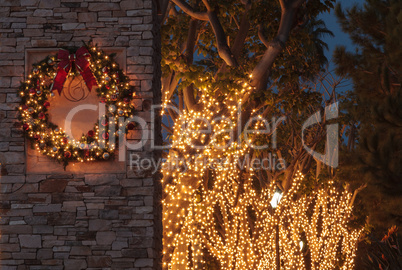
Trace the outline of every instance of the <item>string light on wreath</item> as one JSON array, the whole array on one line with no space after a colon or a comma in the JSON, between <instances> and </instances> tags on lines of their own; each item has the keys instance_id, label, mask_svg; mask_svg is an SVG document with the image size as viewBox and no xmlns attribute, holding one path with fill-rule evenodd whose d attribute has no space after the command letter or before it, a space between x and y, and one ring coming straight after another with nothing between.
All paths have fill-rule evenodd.
<instances>
[{"instance_id":1,"label":"string light on wreath","mask_svg":"<svg viewBox=\"0 0 402 270\"><path fill-rule=\"evenodd\" d=\"M128 129L133 129L136 123L128 122L129 127L118 126L118 120L130 118L135 114L135 108L132 100L135 95L129 83L129 79L114 60L114 55L108 55L95 46L84 46L77 49L60 49L57 55L50 55L38 63L34 64L27 80L21 83L19 90L21 101L19 109L22 128L34 147L41 153L57 160L65 166L72 161L84 162L96 160L108 160L114 155L114 151L118 146L118 136L124 136ZM110 108L89 131L78 140L69 137L66 131L49 121L48 109L52 107L52 99L57 93L62 94L64 83L68 77L73 77L82 76L89 91L95 89L101 103L105 104L106 108ZM120 127L114 131L112 127ZM111 142L110 138L116 140Z\"/></svg>"}]
</instances>

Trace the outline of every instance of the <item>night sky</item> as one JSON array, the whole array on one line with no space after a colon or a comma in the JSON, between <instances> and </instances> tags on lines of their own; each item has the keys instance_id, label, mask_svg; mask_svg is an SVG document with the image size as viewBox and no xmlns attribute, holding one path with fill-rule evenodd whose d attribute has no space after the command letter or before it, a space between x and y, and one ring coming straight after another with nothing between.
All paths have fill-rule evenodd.
<instances>
[{"instance_id":1,"label":"night sky","mask_svg":"<svg viewBox=\"0 0 402 270\"><path fill-rule=\"evenodd\" d=\"M330 51L326 51L326 55L329 61L332 57L335 47L341 45L346 46L349 50L353 50L354 47L349 37L346 33L342 32L341 28L337 21L334 10L332 10L330 14L326 13L321 16L326 24L327 28L333 32L335 36L333 37L328 36L324 39L328 45ZM341 3L343 9L349 8L356 4L361 7L363 6L364 0L338 0L337 2Z\"/></svg>"}]
</instances>

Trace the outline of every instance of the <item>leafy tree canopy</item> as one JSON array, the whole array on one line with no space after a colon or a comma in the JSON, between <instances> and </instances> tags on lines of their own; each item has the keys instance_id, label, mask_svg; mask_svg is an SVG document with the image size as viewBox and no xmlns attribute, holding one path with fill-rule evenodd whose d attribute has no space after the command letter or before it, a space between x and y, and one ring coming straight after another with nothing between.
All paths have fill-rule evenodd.
<instances>
[{"instance_id":1,"label":"leafy tree canopy","mask_svg":"<svg viewBox=\"0 0 402 270\"><path fill-rule=\"evenodd\" d=\"M369 222L382 230L394 224L401 226L402 222L402 213L400 205L402 204L402 105L401 77L402 41L402 2L397 0L367 0L362 8L356 6L344 12L339 4L336 9L337 17L344 31L349 34L352 40L357 47L356 52L348 52L345 47L338 47L334 55L338 74L346 76L353 80L354 90L348 94L348 98L345 104L350 116L351 132L349 138L352 143L357 143L356 149L350 154L342 173L347 178L351 178L352 182L360 184L367 182L368 186L361 194L361 199L370 217Z\"/></svg>"}]
</instances>

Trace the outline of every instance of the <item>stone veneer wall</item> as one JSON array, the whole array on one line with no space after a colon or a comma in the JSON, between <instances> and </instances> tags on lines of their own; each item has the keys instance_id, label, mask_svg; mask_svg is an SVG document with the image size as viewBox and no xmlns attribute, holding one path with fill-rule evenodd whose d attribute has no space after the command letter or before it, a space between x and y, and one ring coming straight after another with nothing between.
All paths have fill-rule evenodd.
<instances>
[{"instance_id":1,"label":"stone veneer wall","mask_svg":"<svg viewBox=\"0 0 402 270\"><path fill-rule=\"evenodd\" d=\"M47 269L159 269L161 238L160 206L159 202L160 188L158 177L146 171L132 171L127 166L127 171L119 174L79 174L65 173L62 169L57 174L26 174L25 143L17 117L18 98L16 93L20 82L24 76L24 64L25 50L29 48L57 48L63 46L82 46L82 40L87 42L91 39L101 47L126 47L127 57L127 72L140 100L138 115L150 122L150 103L160 103L160 70L159 66L160 42L155 9L151 0L97 0L0 0L0 45L0 161L1 165L0 194L1 198L0 211L0 270ZM137 153L143 157L157 157L158 153L152 150L148 143ZM137 140L139 132L129 134L128 139Z\"/></svg>"}]
</instances>

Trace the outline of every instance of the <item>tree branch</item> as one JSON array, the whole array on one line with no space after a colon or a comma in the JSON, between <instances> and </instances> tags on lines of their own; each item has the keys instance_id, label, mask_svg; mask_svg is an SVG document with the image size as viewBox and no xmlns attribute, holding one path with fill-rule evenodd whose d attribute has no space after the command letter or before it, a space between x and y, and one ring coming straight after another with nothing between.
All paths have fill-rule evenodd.
<instances>
[{"instance_id":1,"label":"tree branch","mask_svg":"<svg viewBox=\"0 0 402 270\"><path fill-rule=\"evenodd\" d=\"M248 19L248 12L250 8L250 4L246 4L245 10L242 17L239 27L239 30L237 34L232 47L231 46L231 51L236 59L239 58L246 40L248 31L250 27L250 23ZM216 75L222 73L226 71L226 62L222 64L222 65L216 73Z\"/></svg>"},{"instance_id":2,"label":"tree branch","mask_svg":"<svg viewBox=\"0 0 402 270\"><path fill-rule=\"evenodd\" d=\"M232 19L235 23L238 29L240 29L240 25L238 21L234 15L232 15L231 17L231 21Z\"/></svg>"},{"instance_id":3,"label":"tree branch","mask_svg":"<svg viewBox=\"0 0 402 270\"><path fill-rule=\"evenodd\" d=\"M178 83L177 79L176 78L176 74L174 71L166 77L162 77L161 81L162 83L162 89L163 101L170 100Z\"/></svg>"},{"instance_id":4,"label":"tree branch","mask_svg":"<svg viewBox=\"0 0 402 270\"><path fill-rule=\"evenodd\" d=\"M360 191L367 187L367 183L364 184L354 191L352 198L349 204L350 208L353 205L357 195Z\"/></svg>"},{"instance_id":5,"label":"tree branch","mask_svg":"<svg viewBox=\"0 0 402 270\"><path fill-rule=\"evenodd\" d=\"M183 94L184 102L188 110L198 111L202 108L200 104L197 104L194 98L194 85L192 84L183 89Z\"/></svg>"},{"instance_id":6,"label":"tree branch","mask_svg":"<svg viewBox=\"0 0 402 270\"><path fill-rule=\"evenodd\" d=\"M168 132L172 134L173 134L173 129L169 128L168 126L163 123L161 123L162 127Z\"/></svg>"},{"instance_id":7,"label":"tree branch","mask_svg":"<svg viewBox=\"0 0 402 270\"><path fill-rule=\"evenodd\" d=\"M178 6L187 14L192 17L199 20L206 21L208 20L208 15L204 12L197 12L188 4L185 1L181 0L170 0Z\"/></svg>"},{"instance_id":8,"label":"tree branch","mask_svg":"<svg viewBox=\"0 0 402 270\"><path fill-rule=\"evenodd\" d=\"M268 48L264 54L261 61L259 62L251 73L252 77L250 84L255 87L258 86L263 87L260 82L267 73L271 67L274 61L279 54L283 49L287 40L288 40L293 23L296 12L298 8L305 0L280 0L282 11L281 19L279 28L276 36L269 44Z\"/></svg>"},{"instance_id":9,"label":"tree branch","mask_svg":"<svg viewBox=\"0 0 402 270\"><path fill-rule=\"evenodd\" d=\"M209 21L214 32L216 38L218 54L225 61L227 65L232 66L237 66L237 62L229 47L227 43L226 36L224 32L223 28L215 12L211 10L211 6L209 4L207 0L202 0L207 9L207 12L197 12L188 4L182 0L170 0L178 6L187 14L193 18L199 20L205 21Z\"/></svg>"},{"instance_id":10,"label":"tree branch","mask_svg":"<svg viewBox=\"0 0 402 270\"><path fill-rule=\"evenodd\" d=\"M167 108L168 113L174 122L177 118L178 116L178 115L175 111L169 108Z\"/></svg>"},{"instance_id":11,"label":"tree branch","mask_svg":"<svg viewBox=\"0 0 402 270\"><path fill-rule=\"evenodd\" d=\"M235 58L238 58L240 55L246 39L250 27L250 23L248 17L249 5L246 5L246 7L241 20L239 30L237 34L232 47L231 50Z\"/></svg>"},{"instance_id":12,"label":"tree branch","mask_svg":"<svg viewBox=\"0 0 402 270\"><path fill-rule=\"evenodd\" d=\"M185 51L185 56L187 65L191 65L193 63L194 49L194 48L197 38L198 20L192 18L190 21L189 25L189 29L188 33L186 46Z\"/></svg>"},{"instance_id":13,"label":"tree branch","mask_svg":"<svg viewBox=\"0 0 402 270\"><path fill-rule=\"evenodd\" d=\"M223 28L215 12L208 10L207 12L208 18L215 35L216 39L218 53L221 58L225 61L227 65L232 66L237 66L237 62L227 43L226 36L224 32Z\"/></svg>"},{"instance_id":14,"label":"tree branch","mask_svg":"<svg viewBox=\"0 0 402 270\"><path fill-rule=\"evenodd\" d=\"M185 55L186 63L189 67L193 62L194 48L196 41L198 25L198 20L191 18L188 33L186 46L185 51ZM193 110L197 111L199 110L201 106L196 104L197 103L194 97L194 85L192 84L189 86L184 88L183 90L183 94L182 96L184 103L189 110Z\"/></svg>"},{"instance_id":15,"label":"tree branch","mask_svg":"<svg viewBox=\"0 0 402 270\"><path fill-rule=\"evenodd\" d=\"M209 10L210 11L211 10L211 6L209 4L207 0L202 0L202 1L206 7L208 11Z\"/></svg>"},{"instance_id":16,"label":"tree branch","mask_svg":"<svg viewBox=\"0 0 402 270\"><path fill-rule=\"evenodd\" d=\"M178 94L179 98L179 109L181 113L183 112L184 108L184 102L183 95L183 91L179 91L179 96Z\"/></svg>"},{"instance_id":17,"label":"tree branch","mask_svg":"<svg viewBox=\"0 0 402 270\"><path fill-rule=\"evenodd\" d=\"M268 48L269 48L269 44L268 40L264 37L262 30L262 27L260 23L258 26L258 36L261 42Z\"/></svg>"}]
</instances>

